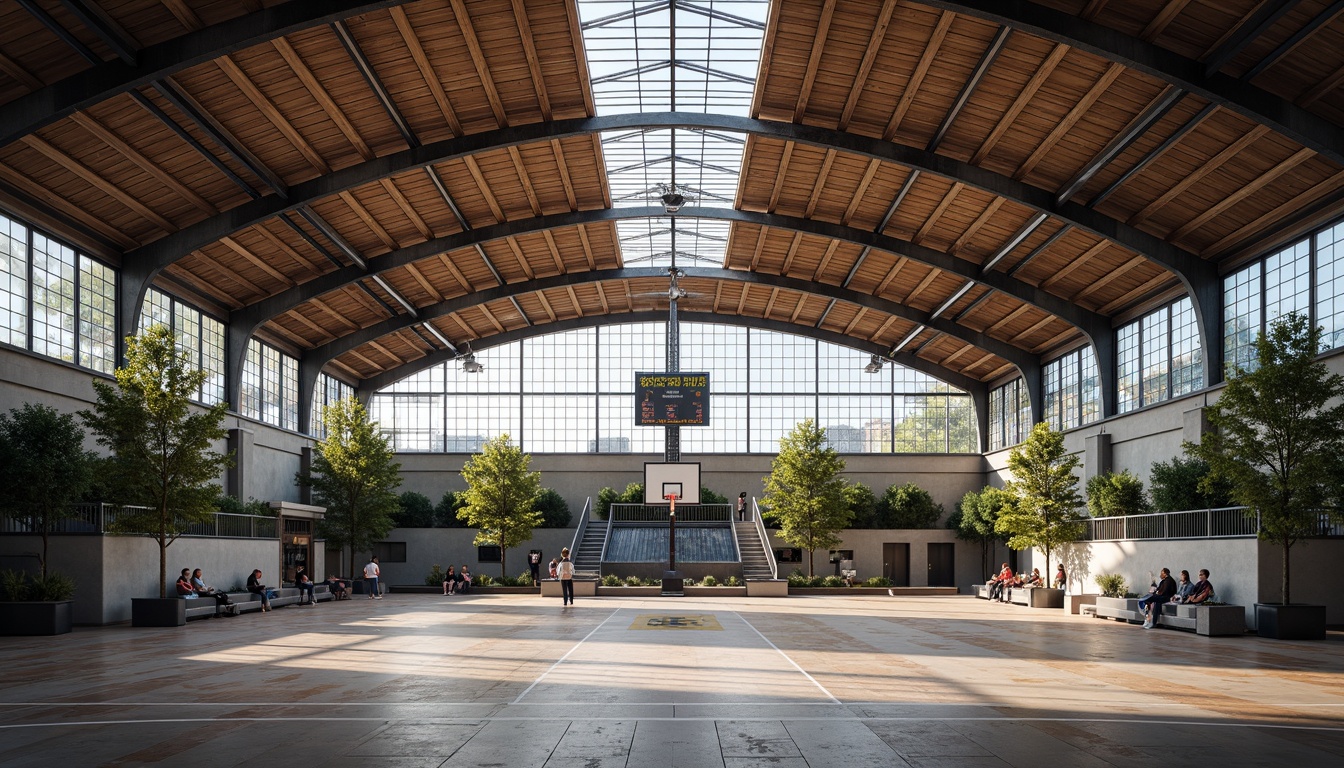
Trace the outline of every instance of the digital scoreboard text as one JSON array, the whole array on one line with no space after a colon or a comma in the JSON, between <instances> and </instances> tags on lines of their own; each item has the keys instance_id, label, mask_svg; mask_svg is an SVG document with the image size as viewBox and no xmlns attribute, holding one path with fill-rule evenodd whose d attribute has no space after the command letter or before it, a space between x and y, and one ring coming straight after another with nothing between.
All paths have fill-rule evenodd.
<instances>
[{"instance_id":1,"label":"digital scoreboard text","mask_svg":"<svg viewBox=\"0 0 1344 768\"><path fill-rule=\"evenodd\" d=\"M636 373L635 377L636 393L635 422L637 426L704 426L709 424L709 405L708 372L658 373Z\"/></svg>"}]
</instances>

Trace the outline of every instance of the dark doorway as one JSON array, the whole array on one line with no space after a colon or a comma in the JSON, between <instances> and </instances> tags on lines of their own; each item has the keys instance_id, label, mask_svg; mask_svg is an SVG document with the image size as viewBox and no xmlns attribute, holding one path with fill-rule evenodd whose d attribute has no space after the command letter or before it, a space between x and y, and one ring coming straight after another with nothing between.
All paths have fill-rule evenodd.
<instances>
[{"instance_id":1,"label":"dark doorway","mask_svg":"<svg viewBox=\"0 0 1344 768\"><path fill-rule=\"evenodd\" d=\"M893 586L906 587L910 585L909 552L909 543L883 543L883 576L890 580Z\"/></svg>"},{"instance_id":2,"label":"dark doorway","mask_svg":"<svg viewBox=\"0 0 1344 768\"><path fill-rule=\"evenodd\" d=\"M955 586L954 549L954 543L928 543L928 585L942 587Z\"/></svg>"}]
</instances>

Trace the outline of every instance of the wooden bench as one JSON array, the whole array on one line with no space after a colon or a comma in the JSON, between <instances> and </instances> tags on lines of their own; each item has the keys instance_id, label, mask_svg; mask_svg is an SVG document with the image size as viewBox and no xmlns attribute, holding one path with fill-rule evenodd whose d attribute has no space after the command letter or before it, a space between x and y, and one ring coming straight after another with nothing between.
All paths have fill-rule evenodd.
<instances>
[{"instance_id":1,"label":"wooden bench","mask_svg":"<svg viewBox=\"0 0 1344 768\"><path fill-rule=\"evenodd\" d=\"M1244 634L1246 630L1244 605L1193 605L1168 602L1162 605L1153 620L1156 626L1191 631L1204 636L1234 636ZM1146 617L1139 607L1139 598L1117 598L1097 597L1095 614L1096 618L1108 618L1133 623L1143 623Z\"/></svg>"}]
</instances>

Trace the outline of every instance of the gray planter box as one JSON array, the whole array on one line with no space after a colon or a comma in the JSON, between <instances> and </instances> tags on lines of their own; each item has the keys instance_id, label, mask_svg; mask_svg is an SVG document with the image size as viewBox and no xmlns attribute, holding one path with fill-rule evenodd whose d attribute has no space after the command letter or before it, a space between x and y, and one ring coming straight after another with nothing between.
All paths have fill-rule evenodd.
<instances>
[{"instance_id":1,"label":"gray planter box","mask_svg":"<svg viewBox=\"0 0 1344 768\"><path fill-rule=\"evenodd\" d=\"M70 633L72 629L72 601L34 601L32 602L12 602L0 603L0 635L9 636L46 636Z\"/></svg>"},{"instance_id":2,"label":"gray planter box","mask_svg":"<svg viewBox=\"0 0 1344 768\"><path fill-rule=\"evenodd\" d=\"M1246 619L1244 606L1239 605L1207 606L1200 605L1195 608L1196 618L1196 634L1207 636L1238 636L1246 633Z\"/></svg>"},{"instance_id":3,"label":"gray planter box","mask_svg":"<svg viewBox=\"0 0 1344 768\"><path fill-rule=\"evenodd\" d=\"M1064 609L1064 589L1038 587L1028 590L1030 605L1033 608Z\"/></svg>"},{"instance_id":4,"label":"gray planter box","mask_svg":"<svg viewBox=\"0 0 1344 768\"><path fill-rule=\"evenodd\" d=\"M1322 605L1296 604L1270 604L1256 603L1256 626L1258 636L1289 640L1324 640L1326 636L1326 607Z\"/></svg>"},{"instance_id":5,"label":"gray planter box","mask_svg":"<svg viewBox=\"0 0 1344 768\"><path fill-rule=\"evenodd\" d=\"M184 626L186 622L186 600L179 598L132 598L132 627L169 627Z\"/></svg>"}]
</instances>

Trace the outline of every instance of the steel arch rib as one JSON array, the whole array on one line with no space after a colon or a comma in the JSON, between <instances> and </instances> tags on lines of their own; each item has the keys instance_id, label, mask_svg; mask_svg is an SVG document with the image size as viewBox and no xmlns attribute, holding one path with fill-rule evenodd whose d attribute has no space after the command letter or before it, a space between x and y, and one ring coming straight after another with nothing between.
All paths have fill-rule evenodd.
<instances>
[{"instance_id":1,"label":"steel arch rib","mask_svg":"<svg viewBox=\"0 0 1344 768\"><path fill-rule=\"evenodd\" d=\"M413 0L290 0L284 3L198 30L139 50L136 65L130 65L118 59L93 67L7 103L0 112L0 146L4 146L70 114L202 63L293 33L373 11L406 4Z\"/></svg>"},{"instance_id":2,"label":"steel arch rib","mask_svg":"<svg viewBox=\"0 0 1344 768\"><path fill-rule=\"evenodd\" d=\"M873 354L885 354L882 347L834 332L765 318L692 312L678 312L681 322L688 322L751 327L813 338ZM523 328L472 340L472 352L532 337L611 323L614 318L622 322L667 322L667 312L662 310L588 316ZM361 392L380 389L396 381L439 363L455 359L456 355L445 348L384 373L358 381L358 387ZM939 380L963 390L974 397L979 391L988 391L984 382L953 372L907 353L900 353L893 362L921 371Z\"/></svg>"}]
</instances>

